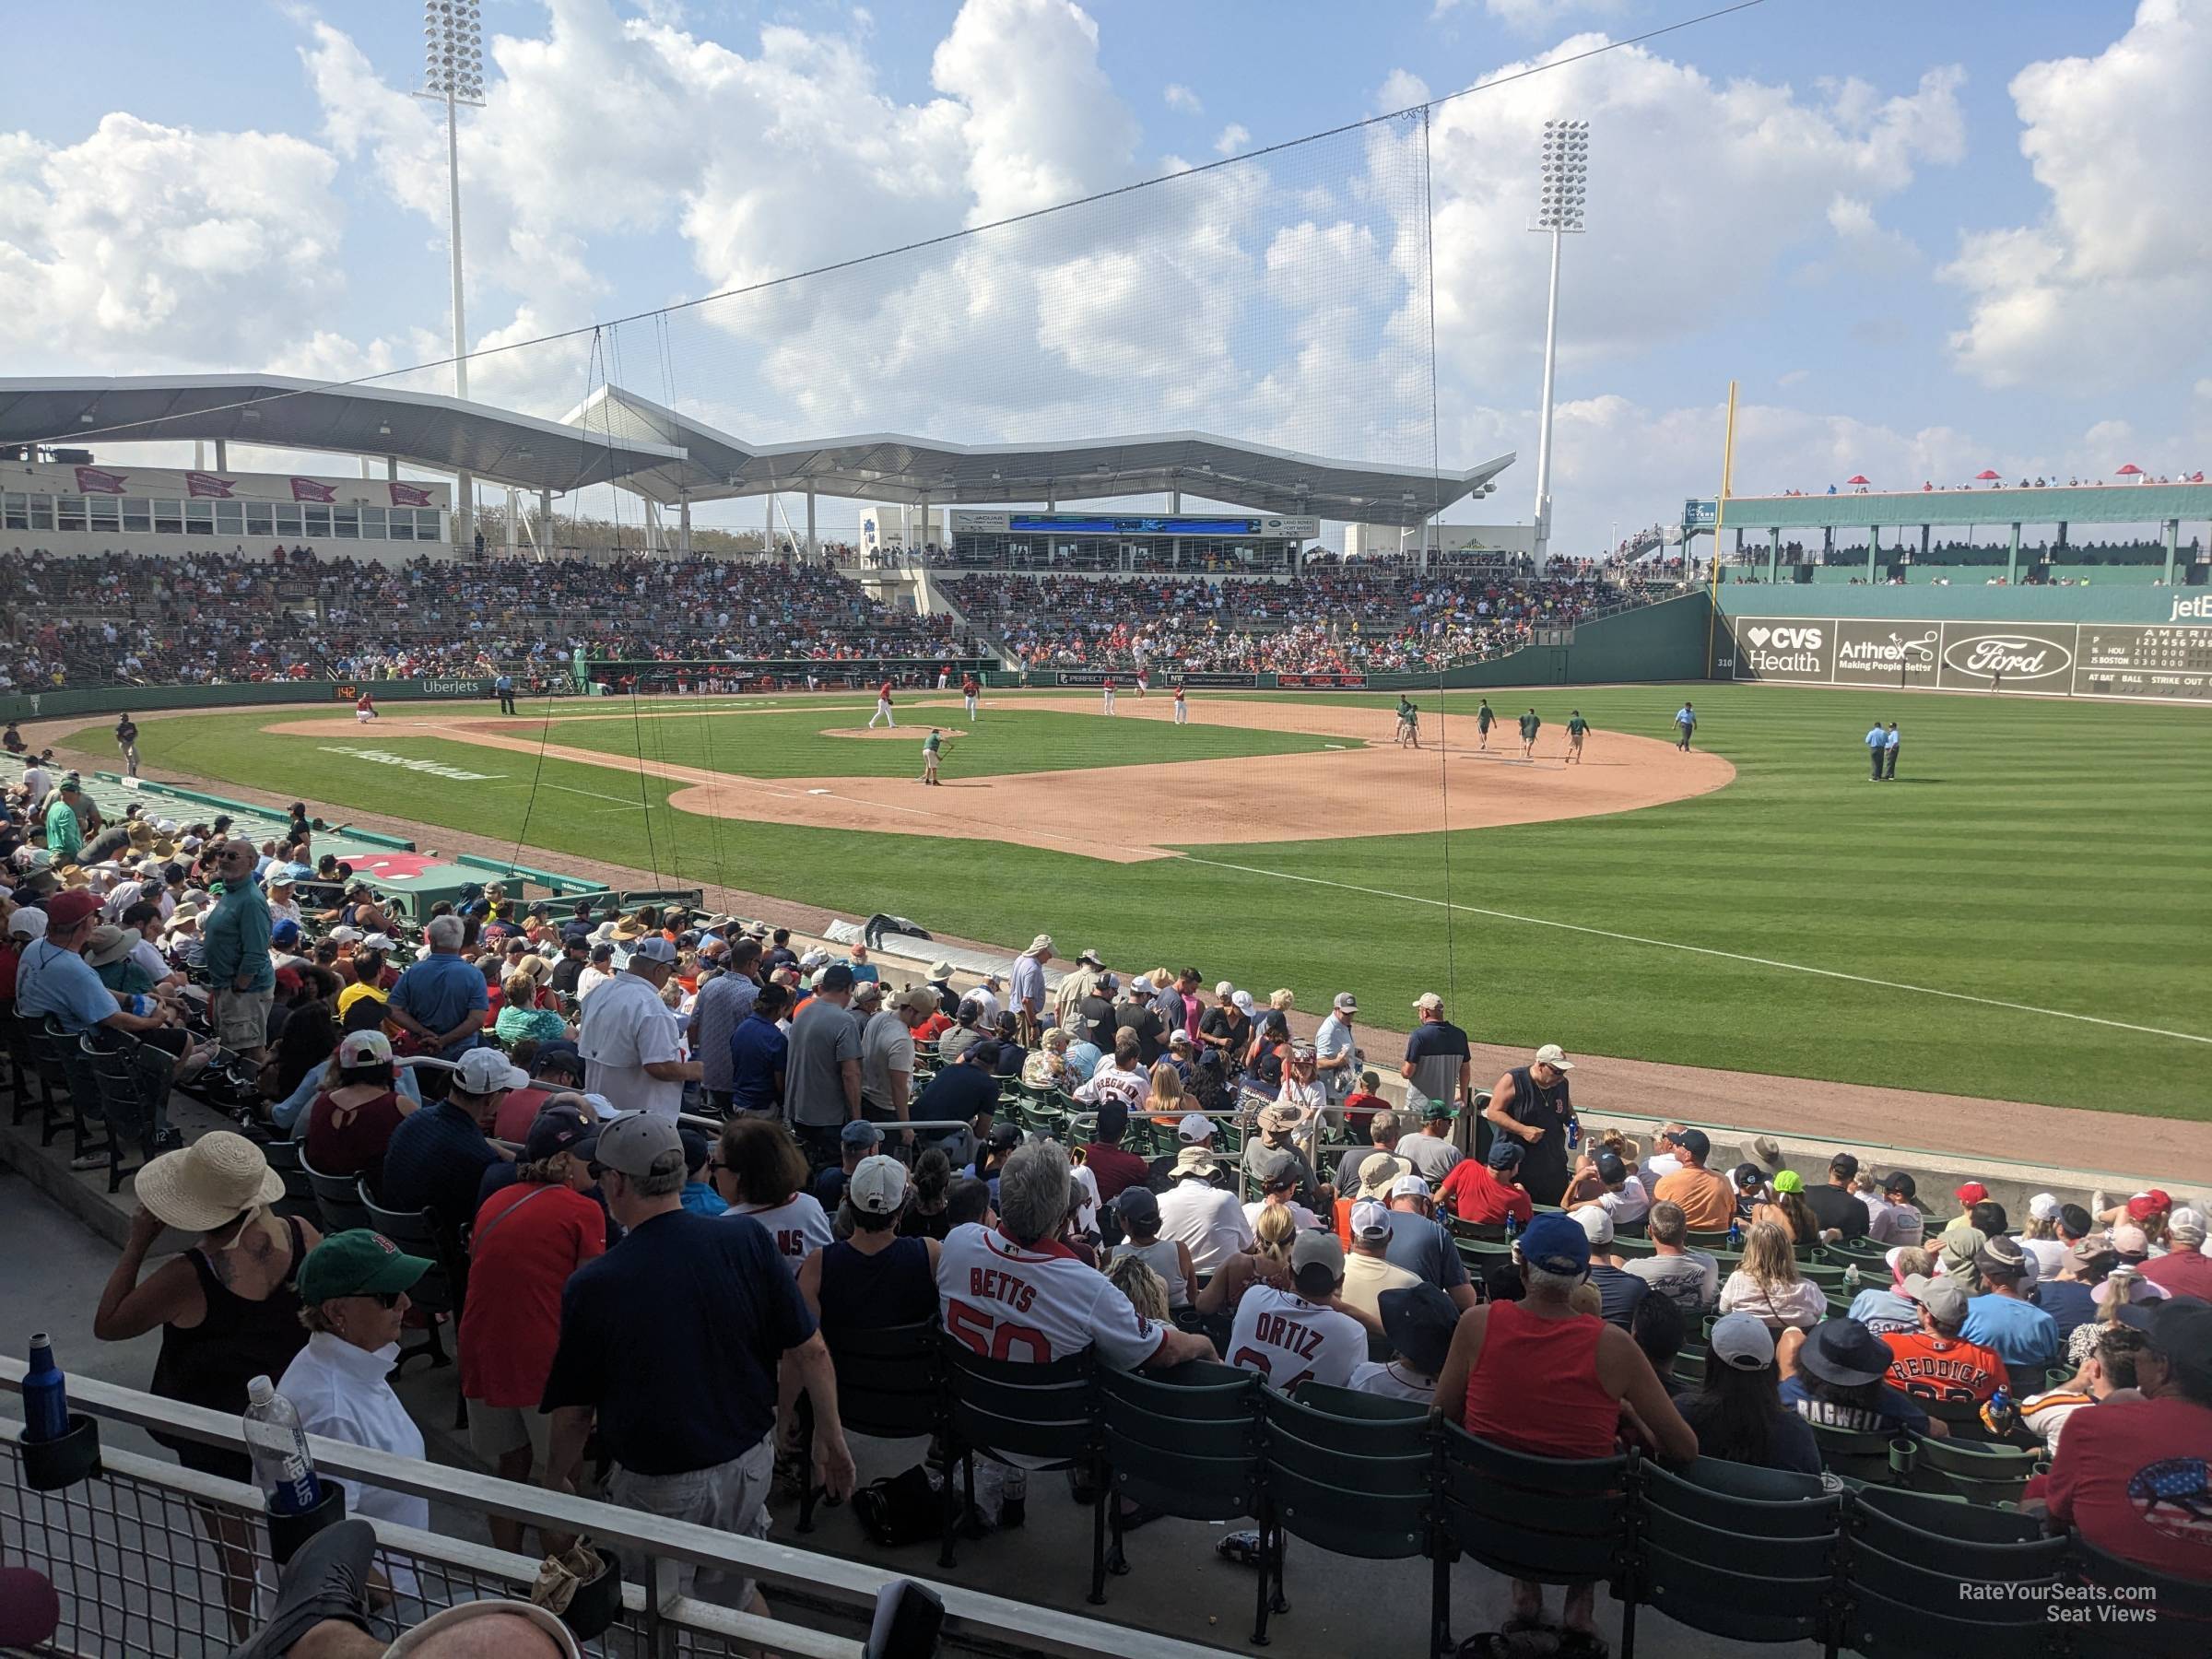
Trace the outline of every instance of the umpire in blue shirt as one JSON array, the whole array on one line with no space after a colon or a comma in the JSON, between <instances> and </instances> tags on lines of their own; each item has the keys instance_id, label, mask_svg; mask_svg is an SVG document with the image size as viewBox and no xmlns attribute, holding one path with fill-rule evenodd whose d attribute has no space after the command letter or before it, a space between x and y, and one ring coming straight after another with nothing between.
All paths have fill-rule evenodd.
<instances>
[{"instance_id":1,"label":"umpire in blue shirt","mask_svg":"<svg viewBox=\"0 0 2212 1659\"><path fill-rule=\"evenodd\" d=\"M571 1275L563 1292L559 1338L541 1406L552 1417L547 1487L571 1492L593 1422L613 1465L606 1495L616 1504L754 1539L766 1535L781 1361L789 1353L814 1411L814 1477L838 1500L854 1488L854 1464L842 1434L833 1368L825 1342L767 1231L748 1216L700 1216L681 1205L688 1167L677 1124L669 1119L641 1112L618 1118L601 1129L593 1159L607 1209L626 1230L622 1242ZM686 1563L677 1569L677 1591L764 1616L768 1607L749 1576Z\"/></svg>"},{"instance_id":2,"label":"umpire in blue shirt","mask_svg":"<svg viewBox=\"0 0 2212 1659\"><path fill-rule=\"evenodd\" d=\"M1877 720L1864 739L1870 755L1871 771L1870 781L1883 780L1887 739L1885 730L1881 723Z\"/></svg>"}]
</instances>

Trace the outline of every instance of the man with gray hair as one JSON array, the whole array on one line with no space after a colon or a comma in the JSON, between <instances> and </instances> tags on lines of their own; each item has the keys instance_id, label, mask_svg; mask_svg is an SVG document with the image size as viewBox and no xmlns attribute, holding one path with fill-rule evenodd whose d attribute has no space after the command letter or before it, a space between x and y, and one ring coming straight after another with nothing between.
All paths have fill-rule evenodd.
<instances>
[{"instance_id":1,"label":"man with gray hair","mask_svg":"<svg viewBox=\"0 0 2212 1659\"><path fill-rule=\"evenodd\" d=\"M683 1058L678 1018L662 999L663 990L675 973L676 947L656 934L637 942L624 971L583 1006L577 1031L577 1048L586 1065L585 1090L606 1096L619 1112L647 1111L674 1120L680 1112L685 1084L702 1077L701 1063Z\"/></svg>"},{"instance_id":2,"label":"man with gray hair","mask_svg":"<svg viewBox=\"0 0 2212 1659\"><path fill-rule=\"evenodd\" d=\"M387 1002L386 1017L415 1040L418 1055L453 1061L478 1045L489 1006L483 972L460 954L464 932L461 919L449 914L432 918L423 934L429 951L403 971ZM439 1074L434 1070L421 1078L428 1093L442 1092L430 1080Z\"/></svg>"},{"instance_id":3,"label":"man with gray hair","mask_svg":"<svg viewBox=\"0 0 2212 1659\"><path fill-rule=\"evenodd\" d=\"M1070 1207L1072 1182L1068 1151L1055 1141L1029 1142L1016 1150L999 1171L998 1228L971 1223L954 1228L942 1245L935 1277L947 1334L980 1357L998 1361L1049 1363L1089 1348L1111 1369L1167 1368L1189 1360L1216 1359L1207 1338L1152 1323L1103 1275L1061 1245L1059 1239ZM982 1520L992 1524L1018 1524L1026 1497L1026 1472L993 1458L978 1458L976 1498Z\"/></svg>"},{"instance_id":4,"label":"man with gray hair","mask_svg":"<svg viewBox=\"0 0 2212 1659\"><path fill-rule=\"evenodd\" d=\"M835 1500L852 1492L855 1471L840 1423L835 1379L826 1345L769 1232L749 1216L705 1217L682 1207L687 1160L675 1121L646 1112L614 1119L600 1131L593 1158L608 1210L627 1230L620 1245L572 1273L563 1289L559 1336L542 1401L551 1417L547 1488L571 1491L593 1426L612 1464L608 1500L635 1510L755 1538L766 1535L780 1366L788 1358L814 1411L814 1476ZM684 1564L677 1569L677 1591L765 1616L768 1607L749 1578Z\"/></svg>"}]
</instances>

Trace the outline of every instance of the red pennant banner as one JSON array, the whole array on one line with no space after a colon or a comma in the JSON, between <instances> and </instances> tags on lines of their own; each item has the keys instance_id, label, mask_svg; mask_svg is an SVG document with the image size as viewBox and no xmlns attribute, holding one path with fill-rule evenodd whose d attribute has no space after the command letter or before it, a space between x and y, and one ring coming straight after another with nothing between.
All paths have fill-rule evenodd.
<instances>
[{"instance_id":1,"label":"red pennant banner","mask_svg":"<svg viewBox=\"0 0 2212 1659\"><path fill-rule=\"evenodd\" d=\"M311 479L294 477L288 480L295 501L327 503L335 502L335 487Z\"/></svg>"},{"instance_id":2,"label":"red pennant banner","mask_svg":"<svg viewBox=\"0 0 2212 1659\"><path fill-rule=\"evenodd\" d=\"M124 493L126 475L88 466L80 465L74 468L77 490L83 493L99 493L119 495Z\"/></svg>"},{"instance_id":3,"label":"red pennant banner","mask_svg":"<svg viewBox=\"0 0 2212 1659\"><path fill-rule=\"evenodd\" d=\"M231 499L238 481L202 472L187 471L184 475L189 497L226 500Z\"/></svg>"},{"instance_id":4,"label":"red pennant banner","mask_svg":"<svg viewBox=\"0 0 2212 1659\"><path fill-rule=\"evenodd\" d=\"M429 489L394 481L388 484L392 505L401 507L428 508L435 504Z\"/></svg>"}]
</instances>

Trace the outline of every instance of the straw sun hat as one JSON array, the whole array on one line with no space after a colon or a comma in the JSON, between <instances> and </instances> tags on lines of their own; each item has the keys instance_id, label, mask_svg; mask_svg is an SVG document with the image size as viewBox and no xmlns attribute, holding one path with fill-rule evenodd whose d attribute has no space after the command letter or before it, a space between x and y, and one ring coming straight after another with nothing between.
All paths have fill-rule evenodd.
<instances>
[{"instance_id":1,"label":"straw sun hat","mask_svg":"<svg viewBox=\"0 0 2212 1659\"><path fill-rule=\"evenodd\" d=\"M248 1210L281 1199L285 1190L283 1177L270 1169L262 1149L248 1138L229 1131L207 1132L189 1147L155 1158L140 1170L135 1181L140 1203L167 1225L190 1233L207 1233L232 1222Z\"/></svg>"}]
</instances>

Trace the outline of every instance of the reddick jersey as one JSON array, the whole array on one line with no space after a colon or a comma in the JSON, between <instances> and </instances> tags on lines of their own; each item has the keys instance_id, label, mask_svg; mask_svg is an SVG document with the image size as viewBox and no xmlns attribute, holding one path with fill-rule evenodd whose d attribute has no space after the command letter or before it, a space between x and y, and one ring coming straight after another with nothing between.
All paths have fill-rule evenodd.
<instances>
[{"instance_id":1,"label":"reddick jersey","mask_svg":"<svg viewBox=\"0 0 2212 1659\"><path fill-rule=\"evenodd\" d=\"M1230 1365L1257 1372L1284 1393L1309 1380L1337 1387L1348 1385L1354 1369L1368 1359L1368 1343L1365 1330L1348 1315L1270 1286L1255 1285L1247 1289L1239 1303L1229 1348Z\"/></svg>"},{"instance_id":2,"label":"reddick jersey","mask_svg":"<svg viewBox=\"0 0 2212 1659\"><path fill-rule=\"evenodd\" d=\"M950 1335L985 1359L1047 1363L1095 1347L1100 1363L1117 1370L1134 1369L1152 1358L1165 1339L1165 1331L1138 1312L1121 1289L1056 1241L1028 1248L976 1222L956 1227L942 1243L936 1277L945 1327Z\"/></svg>"}]
</instances>

